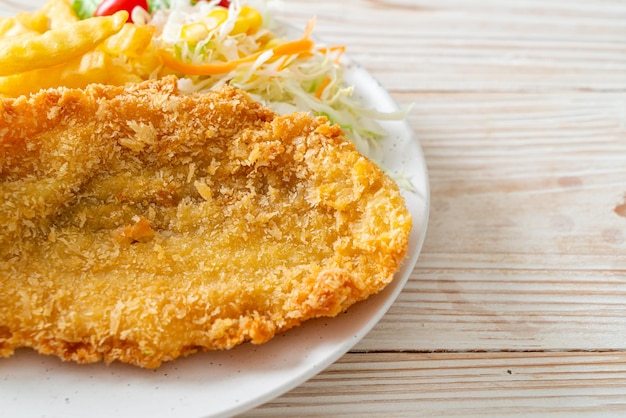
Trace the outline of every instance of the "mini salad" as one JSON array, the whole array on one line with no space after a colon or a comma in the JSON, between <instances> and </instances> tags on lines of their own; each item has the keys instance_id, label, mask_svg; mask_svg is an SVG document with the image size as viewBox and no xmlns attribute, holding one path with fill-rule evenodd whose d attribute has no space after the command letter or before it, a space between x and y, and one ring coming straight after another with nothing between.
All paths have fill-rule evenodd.
<instances>
[{"instance_id":1,"label":"mini salad","mask_svg":"<svg viewBox=\"0 0 626 418\"><path fill-rule=\"evenodd\" d=\"M311 111L317 115L324 115L333 123L339 124L361 152L369 156L385 133L377 121L385 119L403 119L404 112L383 113L366 107L353 95L353 87L345 84L343 77L342 55L346 49L342 46L326 46L311 39L315 20L310 21L302 34L293 40L294 29L272 18L270 1L182 0L75 0L72 6L79 18L84 19L96 16L110 15L120 10L129 11L129 21L138 26L154 27L153 39L160 64L165 68L153 68L156 76L166 73L180 76L179 87L184 91L206 91L226 83L243 90L262 103L283 114L295 111Z\"/></svg>"}]
</instances>

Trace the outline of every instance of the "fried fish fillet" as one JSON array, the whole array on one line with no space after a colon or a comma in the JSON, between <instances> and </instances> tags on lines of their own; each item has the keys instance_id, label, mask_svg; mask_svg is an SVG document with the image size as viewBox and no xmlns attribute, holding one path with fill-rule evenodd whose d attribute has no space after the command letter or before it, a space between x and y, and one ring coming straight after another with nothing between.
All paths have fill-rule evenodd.
<instances>
[{"instance_id":1,"label":"fried fish fillet","mask_svg":"<svg viewBox=\"0 0 626 418\"><path fill-rule=\"evenodd\" d=\"M262 343L310 318L335 315L356 302L380 291L391 281L406 254L412 218L395 183L344 139L342 130L308 114L277 115L234 88L226 87L202 96L179 93L174 77L123 87L93 85L85 89L52 89L28 97L0 100L0 332L0 356L10 356L17 347L28 347L78 363L119 361L149 368L197 351L227 349L244 342Z\"/></svg>"}]
</instances>

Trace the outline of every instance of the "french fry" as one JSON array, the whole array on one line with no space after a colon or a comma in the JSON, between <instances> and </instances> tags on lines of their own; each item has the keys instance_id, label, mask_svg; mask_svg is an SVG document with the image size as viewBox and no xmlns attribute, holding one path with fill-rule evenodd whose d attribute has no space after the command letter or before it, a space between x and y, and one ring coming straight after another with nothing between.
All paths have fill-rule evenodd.
<instances>
[{"instance_id":1,"label":"french fry","mask_svg":"<svg viewBox=\"0 0 626 418\"><path fill-rule=\"evenodd\" d=\"M0 17L0 41L2 41L2 38L7 38L17 36L32 36L39 35L40 33L25 26L15 17Z\"/></svg>"},{"instance_id":2,"label":"french fry","mask_svg":"<svg viewBox=\"0 0 626 418\"><path fill-rule=\"evenodd\" d=\"M128 57L136 57L142 54L150 44L156 28L152 26L143 25L143 26L127 23L122 28L119 32L111 36L102 43L98 48L115 55L124 55Z\"/></svg>"},{"instance_id":3,"label":"french fry","mask_svg":"<svg viewBox=\"0 0 626 418\"><path fill-rule=\"evenodd\" d=\"M8 36L13 28L16 26L16 21L14 17L0 17L0 39L5 36Z\"/></svg>"},{"instance_id":4,"label":"french fry","mask_svg":"<svg viewBox=\"0 0 626 418\"><path fill-rule=\"evenodd\" d=\"M46 0L45 5L33 13L22 12L12 17L0 18L0 96L15 97L32 93L42 89L62 86L82 88L92 83L119 85L139 82L155 76L162 67L153 39L155 27L125 23L128 15L124 12L118 12L112 16L91 18L80 20L72 8L69 0Z\"/></svg>"},{"instance_id":5,"label":"french fry","mask_svg":"<svg viewBox=\"0 0 626 418\"><path fill-rule=\"evenodd\" d=\"M49 29L56 29L78 21L78 17L72 8L71 3L67 0L47 0L42 9L49 20Z\"/></svg>"},{"instance_id":6,"label":"french fry","mask_svg":"<svg viewBox=\"0 0 626 418\"><path fill-rule=\"evenodd\" d=\"M134 72L128 67L124 67L116 65L112 70L112 73L108 74L106 84L113 85L123 85L127 83L138 83L144 81L141 77Z\"/></svg>"},{"instance_id":7,"label":"french fry","mask_svg":"<svg viewBox=\"0 0 626 418\"><path fill-rule=\"evenodd\" d=\"M61 81L62 85L74 88L79 87L83 87L88 84L105 82L110 71L109 68L111 65L111 57L102 51L94 50L82 56L74 65L64 66L61 75Z\"/></svg>"},{"instance_id":8,"label":"french fry","mask_svg":"<svg viewBox=\"0 0 626 418\"><path fill-rule=\"evenodd\" d=\"M17 97L21 95L27 95L40 89L59 85L59 73L53 66L52 69L40 69L29 71L7 76L0 77L0 97Z\"/></svg>"},{"instance_id":9,"label":"french fry","mask_svg":"<svg viewBox=\"0 0 626 418\"><path fill-rule=\"evenodd\" d=\"M110 71L111 59L105 52L95 50L73 59L66 63L45 68L41 68L6 76L0 78L0 95L14 97L35 92L41 89L63 86L73 88L84 87L88 84L96 82L105 82Z\"/></svg>"},{"instance_id":10,"label":"french fry","mask_svg":"<svg viewBox=\"0 0 626 418\"><path fill-rule=\"evenodd\" d=\"M25 12L21 12L16 15L15 18L21 25L28 29L41 34L48 30L48 18L42 9L41 9L31 13Z\"/></svg>"},{"instance_id":11,"label":"french fry","mask_svg":"<svg viewBox=\"0 0 626 418\"><path fill-rule=\"evenodd\" d=\"M0 77L37 69L50 67L61 64L77 58L92 50L105 39L115 34L121 30L128 17L128 12L120 11L111 16L96 17L79 21L54 29L49 30L40 35L34 36L18 36L9 38L0 43Z\"/></svg>"},{"instance_id":12,"label":"french fry","mask_svg":"<svg viewBox=\"0 0 626 418\"><path fill-rule=\"evenodd\" d=\"M131 61L132 71L143 79L147 79L154 78L158 76L163 76L162 72L164 69L157 51L157 47L152 43L143 54Z\"/></svg>"}]
</instances>

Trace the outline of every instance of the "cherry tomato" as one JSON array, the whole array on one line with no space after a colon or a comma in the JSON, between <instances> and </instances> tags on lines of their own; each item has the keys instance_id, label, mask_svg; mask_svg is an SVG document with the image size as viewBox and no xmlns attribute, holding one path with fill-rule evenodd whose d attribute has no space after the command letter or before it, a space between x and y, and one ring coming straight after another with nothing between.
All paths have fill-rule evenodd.
<instances>
[{"instance_id":1,"label":"cherry tomato","mask_svg":"<svg viewBox=\"0 0 626 418\"><path fill-rule=\"evenodd\" d=\"M132 17L130 17L132 10L137 6L141 7L147 11L149 7L147 1L148 0L103 0L99 5L95 11L93 16L104 16L111 15L120 10L126 10L129 14L128 22L132 22Z\"/></svg>"}]
</instances>

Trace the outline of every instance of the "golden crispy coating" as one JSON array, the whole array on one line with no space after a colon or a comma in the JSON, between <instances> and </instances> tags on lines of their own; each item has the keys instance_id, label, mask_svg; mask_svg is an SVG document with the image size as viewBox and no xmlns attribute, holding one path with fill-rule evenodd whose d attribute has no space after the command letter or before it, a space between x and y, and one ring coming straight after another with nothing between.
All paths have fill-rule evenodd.
<instances>
[{"instance_id":1,"label":"golden crispy coating","mask_svg":"<svg viewBox=\"0 0 626 418\"><path fill-rule=\"evenodd\" d=\"M91 86L86 89L53 89L28 97L0 100L0 326L0 356L10 356L17 347L28 347L75 362L120 361L150 368L199 350L227 349L246 341L263 344L277 333L318 316L333 316L382 289L391 281L406 252L412 219L395 184L346 140L339 128L303 113L280 117L229 86L205 95L179 94L174 77L126 87Z\"/></svg>"}]
</instances>

